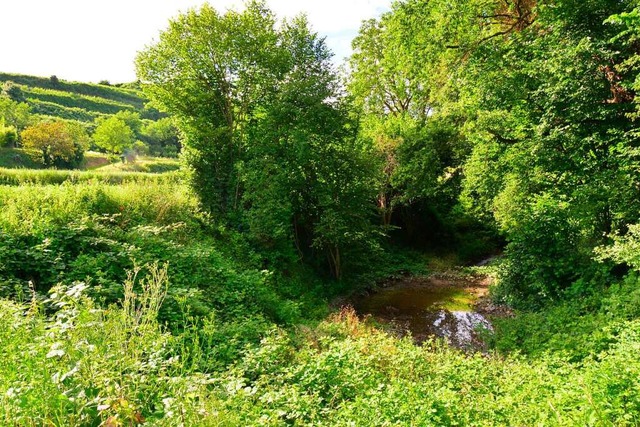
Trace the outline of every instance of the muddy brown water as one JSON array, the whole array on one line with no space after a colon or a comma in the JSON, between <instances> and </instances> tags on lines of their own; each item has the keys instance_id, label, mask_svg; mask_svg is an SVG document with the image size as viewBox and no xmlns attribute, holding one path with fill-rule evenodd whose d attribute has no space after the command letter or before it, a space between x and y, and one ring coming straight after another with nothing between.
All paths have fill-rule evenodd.
<instances>
[{"instance_id":1,"label":"muddy brown water","mask_svg":"<svg viewBox=\"0 0 640 427\"><path fill-rule=\"evenodd\" d=\"M410 334L416 342L421 343L430 338L444 338L450 345L467 350L481 350L485 348L482 338L484 330L493 330L490 321L476 309L477 302L487 295L490 280L486 277L476 276L466 276L454 273L446 273L425 277L410 277L397 279L384 284L384 286L367 295L354 299L353 304L357 313L361 315L369 315L381 323L388 325L390 329L399 335Z\"/></svg>"}]
</instances>

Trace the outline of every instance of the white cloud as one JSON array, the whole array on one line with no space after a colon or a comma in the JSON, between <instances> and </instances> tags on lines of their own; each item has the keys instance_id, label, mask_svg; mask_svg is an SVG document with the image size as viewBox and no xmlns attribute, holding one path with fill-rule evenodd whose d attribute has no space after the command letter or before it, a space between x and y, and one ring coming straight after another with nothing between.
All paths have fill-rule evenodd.
<instances>
[{"instance_id":1,"label":"white cloud","mask_svg":"<svg viewBox=\"0 0 640 427\"><path fill-rule=\"evenodd\" d=\"M3 42L3 48L0 54L0 71L47 76L55 74L60 78L71 80L92 81L107 79L113 82L121 82L135 80L133 60L137 52L152 41L167 25L169 19L184 11L202 4L203 0L112 0L108 1L80 0L2 0L2 24L0 28L0 38ZM306 13L315 30L322 35L327 36L327 43L339 60L350 54L350 41L356 34L362 20L377 16L389 7L391 0L272 0L268 3L278 17L290 17L302 12ZM231 8L241 8L243 3L239 0L211 0L210 4L222 11Z\"/></svg>"}]
</instances>

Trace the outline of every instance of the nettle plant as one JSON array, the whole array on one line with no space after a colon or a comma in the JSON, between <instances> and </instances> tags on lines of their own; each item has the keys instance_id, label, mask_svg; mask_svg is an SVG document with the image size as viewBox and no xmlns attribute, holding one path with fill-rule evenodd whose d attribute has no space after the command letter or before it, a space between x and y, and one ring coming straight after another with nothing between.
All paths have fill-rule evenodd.
<instances>
[{"instance_id":1,"label":"nettle plant","mask_svg":"<svg viewBox=\"0 0 640 427\"><path fill-rule=\"evenodd\" d=\"M0 300L0 341L2 345L0 356L4 362L0 367L0 424L33 425L135 425L153 419L169 419L175 416L186 417L196 409L187 390L196 390L209 380L205 375L180 377L182 367L180 357L171 355L171 336L158 325L157 314L167 292L167 267L155 264L131 271L124 285L124 298L121 305L100 309L86 294L88 286L80 281L70 285L58 285L51 289L48 299L41 303L34 297L28 305Z\"/></svg>"}]
</instances>

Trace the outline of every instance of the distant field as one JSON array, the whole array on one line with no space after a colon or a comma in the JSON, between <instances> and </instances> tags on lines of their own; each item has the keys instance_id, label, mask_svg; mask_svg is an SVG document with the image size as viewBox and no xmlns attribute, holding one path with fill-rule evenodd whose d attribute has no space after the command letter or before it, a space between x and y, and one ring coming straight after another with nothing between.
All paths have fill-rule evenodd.
<instances>
[{"instance_id":1,"label":"distant field","mask_svg":"<svg viewBox=\"0 0 640 427\"><path fill-rule=\"evenodd\" d=\"M26 183L59 183L67 181L74 181L91 180L104 178L109 182L126 182L139 179L155 179L159 174L166 175L170 172L177 172L180 168L180 162L176 159L172 159L156 157L141 157L133 161L111 163L106 154L91 151L87 152L81 170L57 170L43 169L42 165L34 161L31 153L24 149L0 148L0 185L18 185Z\"/></svg>"},{"instance_id":2,"label":"distant field","mask_svg":"<svg viewBox=\"0 0 640 427\"><path fill-rule=\"evenodd\" d=\"M70 82L60 79L56 84L50 78L6 73L0 73L0 82L11 81L24 86L35 87L73 93L81 95L86 95L113 100L118 102L130 104L139 109L143 108L146 101L142 94L139 90L127 88L88 83Z\"/></svg>"}]
</instances>

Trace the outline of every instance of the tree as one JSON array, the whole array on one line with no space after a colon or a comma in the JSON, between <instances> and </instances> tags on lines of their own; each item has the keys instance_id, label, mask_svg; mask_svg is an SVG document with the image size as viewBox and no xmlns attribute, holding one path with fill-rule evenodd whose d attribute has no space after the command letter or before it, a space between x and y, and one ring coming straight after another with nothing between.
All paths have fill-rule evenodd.
<instances>
[{"instance_id":1,"label":"tree","mask_svg":"<svg viewBox=\"0 0 640 427\"><path fill-rule=\"evenodd\" d=\"M270 258L279 260L308 259L315 265L329 270L334 277L340 278L347 266L355 264L355 253L375 246L375 231L370 223L370 207L372 184L364 150L355 136L356 125L348 119L348 111L344 108L335 71L331 67L329 52L323 40L309 29L307 19L300 17L277 27L274 16L264 3L253 1L240 13L231 11L222 16L208 5L178 17L160 37L160 41L137 57L137 70L144 89L156 104L174 117L184 139L183 155L192 171L192 184L203 206L234 227L248 230L249 237L261 247L269 249Z\"/></svg>"},{"instance_id":2,"label":"tree","mask_svg":"<svg viewBox=\"0 0 640 427\"><path fill-rule=\"evenodd\" d=\"M71 124L60 121L53 121L51 122L41 122L25 129L21 134L22 143L24 148L36 151L38 154L36 158L41 161L44 166L71 167L77 166L82 160L83 154L87 147L88 136L84 130L80 125Z\"/></svg>"},{"instance_id":3,"label":"tree","mask_svg":"<svg viewBox=\"0 0 640 427\"><path fill-rule=\"evenodd\" d=\"M123 121L133 132L135 138L140 137L143 125L140 115L138 112L127 110L121 110L114 114L113 116Z\"/></svg>"},{"instance_id":4,"label":"tree","mask_svg":"<svg viewBox=\"0 0 640 427\"><path fill-rule=\"evenodd\" d=\"M122 154L124 151L132 146L135 140L134 134L130 127L122 120L114 116L107 118L98 120L96 128L93 135L93 140L96 146L113 154Z\"/></svg>"},{"instance_id":5,"label":"tree","mask_svg":"<svg viewBox=\"0 0 640 427\"><path fill-rule=\"evenodd\" d=\"M464 167L463 199L467 207L478 215L494 219L507 240L507 260L500 283L506 299L530 305L559 298L569 289L583 290L601 270L592 260L594 247L606 243L608 233L624 231L628 224L637 221L640 208L639 178L635 150L632 92L624 80L634 81L635 72L625 72L621 69L638 47L616 37L617 28L603 23L609 15L632 10L632 1L595 0L587 2L553 2L553 7L533 2L517 2L506 12L517 15L517 5L526 20L511 18L511 25L493 18L468 54L464 78L459 82L470 115L465 131L474 150ZM497 2L492 16L502 16Z\"/></svg>"},{"instance_id":6,"label":"tree","mask_svg":"<svg viewBox=\"0 0 640 427\"><path fill-rule=\"evenodd\" d=\"M434 217L447 215L456 203L461 176L460 167L468 151L458 123L461 115L454 109L445 108L453 87L452 81L460 61L457 55L452 54L443 39L443 33L456 40L466 37L465 31L457 30L454 21L470 15L464 2L449 2L414 0L394 4L391 12L384 14L381 18L364 22L357 37L353 41L354 53L349 60L350 70L347 86L360 113L360 136L370 144L378 160L378 208L383 225L402 224L410 235L427 233L409 233L420 221L412 220L426 210L434 212ZM394 216L395 211L400 211L400 218ZM434 228L444 225L436 223Z\"/></svg>"},{"instance_id":7,"label":"tree","mask_svg":"<svg viewBox=\"0 0 640 427\"><path fill-rule=\"evenodd\" d=\"M206 209L219 214L226 214L239 207L240 193L237 163L242 161L246 146L246 126L261 101L274 91L279 77L283 73L282 51L279 47L274 16L263 2L249 2L242 13L231 11L222 16L208 4L182 15L171 22L170 27L161 34L159 42L139 54L136 61L137 72L144 91L165 111L175 118L185 140L184 156L192 172L191 177L193 186L199 194L201 202Z\"/></svg>"},{"instance_id":8,"label":"tree","mask_svg":"<svg viewBox=\"0 0 640 427\"><path fill-rule=\"evenodd\" d=\"M30 108L27 103L22 102L20 103L13 100L7 96L0 96L0 118L4 118L5 125L14 127L19 131L23 130L26 127L32 122L32 118Z\"/></svg>"},{"instance_id":9,"label":"tree","mask_svg":"<svg viewBox=\"0 0 640 427\"><path fill-rule=\"evenodd\" d=\"M151 153L155 155L168 156L175 156L180 152L181 147L178 130L175 126L172 118L165 117L155 121L150 121L145 124L141 132L142 136L142 140L148 144Z\"/></svg>"},{"instance_id":10,"label":"tree","mask_svg":"<svg viewBox=\"0 0 640 427\"><path fill-rule=\"evenodd\" d=\"M2 95L7 97L16 102L24 102L25 100L24 95L20 86L12 81L6 81L2 88Z\"/></svg>"},{"instance_id":11,"label":"tree","mask_svg":"<svg viewBox=\"0 0 640 427\"><path fill-rule=\"evenodd\" d=\"M309 30L306 19L301 17L283 25L283 45L288 55L288 72L282 77L277 93L259 110L259 118L249 123L247 154L242 173L244 187L243 200L251 233L264 244L275 248L291 247L292 241L300 259L322 253L322 259L313 261L328 268L332 276L339 279L345 273L353 269L358 260L366 259L377 247L379 229L371 224L375 191L373 170L368 153L357 136L357 126L349 117L344 100L339 96L337 76L331 65L331 54L323 40Z\"/></svg>"}]
</instances>

